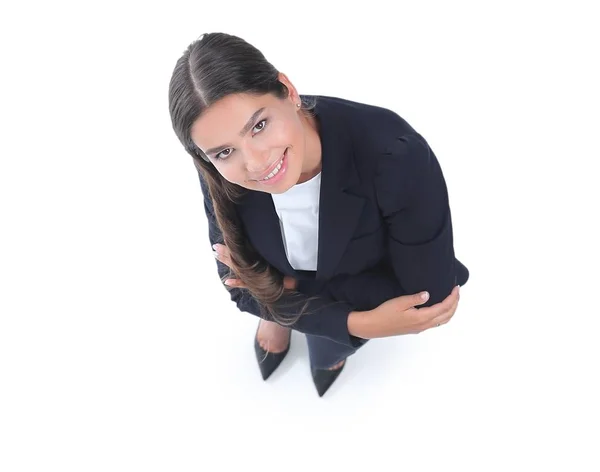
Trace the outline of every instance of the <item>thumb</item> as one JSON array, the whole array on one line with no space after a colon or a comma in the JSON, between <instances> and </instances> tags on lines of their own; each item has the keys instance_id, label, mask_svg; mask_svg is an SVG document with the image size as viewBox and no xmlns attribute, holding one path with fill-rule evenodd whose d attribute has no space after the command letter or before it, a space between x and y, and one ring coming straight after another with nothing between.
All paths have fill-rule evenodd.
<instances>
[{"instance_id":1,"label":"thumb","mask_svg":"<svg viewBox=\"0 0 600 472\"><path fill-rule=\"evenodd\" d=\"M409 299L410 305L411 307L423 304L424 303L428 300L429 300L429 293L426 291L424 291L410 296Z\"/></svg>"}]
</instances>

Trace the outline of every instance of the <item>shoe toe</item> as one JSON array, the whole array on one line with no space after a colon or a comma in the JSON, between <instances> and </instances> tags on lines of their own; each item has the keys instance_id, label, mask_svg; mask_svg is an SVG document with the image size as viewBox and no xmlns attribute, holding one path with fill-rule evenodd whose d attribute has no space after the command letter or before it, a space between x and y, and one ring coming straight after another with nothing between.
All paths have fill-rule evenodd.
<instances>
[{"instance_id":1,"label":"shoe toe","mask_svg":"<svg viewBox=\"0 0 600 472\"><path fill-rule=\"evenodd\" d=\"M335 370L317 369L311 366L311 371L314 384L320 397L322 397L336 380L344 368L347 362L343 362L345 363L339 368Z\"/></svg>"},{"instance_id":2,"label":"shoe toe","mask_svg":"<svg viewBox=\"0 0 600 472\"><path fill-rule=\"evenodd\" d=\"M267 380L270 376L278 367L286 356L288 354L291 342L291 335L286 350L280 353L272 353L265 350L261 347L255 335L254 346L256 357L263 380Z\"/></svg>"}]
</instances>

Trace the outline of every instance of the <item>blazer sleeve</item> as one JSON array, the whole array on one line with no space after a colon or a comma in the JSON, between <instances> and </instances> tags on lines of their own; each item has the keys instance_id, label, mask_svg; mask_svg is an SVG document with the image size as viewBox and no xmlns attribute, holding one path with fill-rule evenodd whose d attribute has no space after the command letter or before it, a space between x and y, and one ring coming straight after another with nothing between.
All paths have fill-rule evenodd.
<instances>
[{"instance_id":1,"label":"blazer sleeve","mask_svg":"<svg viewBox=\"0 0 600 472\"><path fill-rule=\"evenodd\" d=\"M380 210L388 228L388 243L392 266L397 279L405 293L416 293L426 290L431 294L428 302L419 306L430 306L445 300L457 283L456 262L453 245L453 233L447 186L439 163L434 153L424 138L419 133L411 133L398 138L387 153L379 157L375 179L376 193Z\"/></svg>"},{"instance_id":2,"label":"blazer sleeve","mask_svg":"<svg viewBox=\"0 0 600 472\"><path fill-rule=\"evenodd\" d=\"M347 318L354 309L349 303L335 300L322 294L315 299L310 300L308 295L300 293L293 297L285 296L277 302L276 307L286 314L293 314L307 303L306 308L307 313L302 316L291 328L303 333L327 338L350 347L358 348L368 340L351 335L348 330ZM265 312L261 305L246 289L232 288L222 285L228 292L240 311L249 313L261 318ZM198 173L204 200L205 213L208 220L209 238L211 246L217 243L223 244L223 236L215 217L212 201L205 183L200 173ZM215 259L219 276L222 280L229 273L229 269L225 264Z\"/></svg>"},{"instance_id":3,"label":"blazer sleeve","mask_svg":"<svg viewBox=\"0 0 600 472\"><path fill-rule=\"evenodd\" d=\"M334 300L349 303L355 310L364 311L372 310L386 301L406 294L400 285L394 273L387 268L381 267L362 272L354 275L346 274L337 275L327 281L321 282L310 280L298 280L298 290L305 294L312 295L316 294L330 298Z\"/></svg>"}]
</instances>

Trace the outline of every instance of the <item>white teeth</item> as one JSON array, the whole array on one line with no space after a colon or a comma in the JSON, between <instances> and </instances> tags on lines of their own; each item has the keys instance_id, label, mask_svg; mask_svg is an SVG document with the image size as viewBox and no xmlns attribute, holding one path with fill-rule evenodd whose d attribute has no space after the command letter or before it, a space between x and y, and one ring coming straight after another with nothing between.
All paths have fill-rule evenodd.
<instances>
[{"instance_id":1,"label":"white teeth","mask_svg":"<svg viewBox=\"0 0 600 472\"><path fill-rule=\"evenodd\" d=\"M266 178L262 179L264 181L268 180L277 174L281 168L283 161L284 158L282 156L282 158L277 166Z\"/></svg>"}]
</instances>

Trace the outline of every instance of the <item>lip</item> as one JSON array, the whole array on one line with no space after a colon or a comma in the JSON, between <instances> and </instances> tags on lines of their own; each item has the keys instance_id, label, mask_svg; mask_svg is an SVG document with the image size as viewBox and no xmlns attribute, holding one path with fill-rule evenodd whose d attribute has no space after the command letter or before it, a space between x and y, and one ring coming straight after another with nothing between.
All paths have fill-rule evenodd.
<instances>
[{"instance_id":1,"label":"lip","mask_svg":"<svg viewBox=\"0 0 600 472\"><path fill-rule=\"evenodd\" d=\"M287 165L288 149L287 147L281 158L276 161L261 177L255 180L262 184L267 185L274 183L279 180L285 172ZM265 178L279 165L279 163L283 158L282 166L277 174L277 175L266 181L261 180Z\"/></svg>"}]
</instances>

